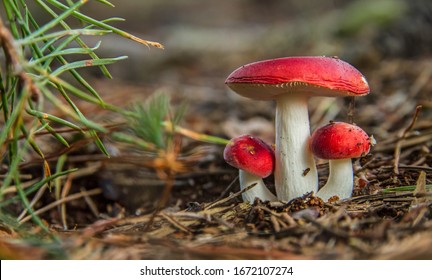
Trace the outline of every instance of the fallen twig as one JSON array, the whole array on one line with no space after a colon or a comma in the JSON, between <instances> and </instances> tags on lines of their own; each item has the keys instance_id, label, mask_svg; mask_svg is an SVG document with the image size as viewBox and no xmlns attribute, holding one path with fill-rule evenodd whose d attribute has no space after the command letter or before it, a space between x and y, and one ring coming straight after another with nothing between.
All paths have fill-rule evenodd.
<instances>
[{"instance_id":1,"label":"fallen twig","mask_svg":"<svg viewBox=\"0 0 432 280\"><path fill-rule=\"evenodd\" d=\"M415 124L417 120L422 107L421 105L418 105L415 110L415 112L411 121L411 122L408 127L404 129L400 138L397 142L395 147L394 156L394 168L393 170L395 174L399 174L399 166L401 147L402 143L406 138L408 134L408 132L412 129Z\"/></svg>"},{"instance_id":2,"label":"fallen twig","mask_svg":"<svg viewBox=\"0 0 432 280\"><path fill-rule=\"evenodd\" d=\"M102 191L100 188L96 188L85 192L76 193L59 200L56 200L56 201L41 208L33 212L34 215L39 215L44 212L53 208L63 203L71 201L87 196L97 195L102 193ZM32 218L32 215L28 215L19 221L20 225L28 221Z\"/></svg>"}]
</instances>

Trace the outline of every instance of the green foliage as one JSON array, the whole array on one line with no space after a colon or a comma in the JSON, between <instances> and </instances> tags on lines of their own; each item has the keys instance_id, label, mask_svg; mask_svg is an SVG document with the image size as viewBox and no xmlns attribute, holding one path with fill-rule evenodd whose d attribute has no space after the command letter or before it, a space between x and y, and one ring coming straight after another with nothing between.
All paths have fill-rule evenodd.
<instances>
[{"instance_id":1,"label":"green foliage","mask_svg":"<svg viewBox=\"0 0 432 280\"><path fill-rule=\"evenodd\" d=\"M124 56L101 58L96 54L101 42L92 47L83 42L82 36L102 36L112 33L148 46L163 48L159 43L144 40L136 37L111 25L111 23L123 19L115 18L97 20L83 13L79 10L88 0L75 1L39 0L33 1L44 14L51 18L41 26L24 0L4 0L2 4L5 12L5 18L0 18L0 47L4 54L4 59L0 63L0 107L1 113L0 150L3 160L8 166L7 172L2 177L0 192L0 209L13 201L20 200L28 213L32 214L34 210L28 199L28 195L56 179L56 189L59 184L58 179L75 170L58 171L53 175L43 151L36 140L39 134L49 133L63 145L69 147L70 145L59 128L66 128L93 141L103 154L109 156L99 134L107 132L105 127L87 118L81 111L75 100L80 99L85 102L96 104L103 108L119 112L123 110L104 102L97 92L79 72L81 68L96 67L108 78L112 78L106 66L128 57ZM31 150L41 158L41 169L44 175L39 181L24 190L21 180L21 166L24 156ZM45 100L63 114L58 116L46 112ZM4 201L4 191L13 185L17 195ZM37 224L46 229L37 215L33 215L33 219ZM103 5L114 6L106 0L98 0ZM82 59L83 55L89 58Z\"/></svg>"},{"instance_id":2,"label":"green foliage","mask_svg":"<svg viewBox=\"0 0 432 280\"><path fill-rule=\"evenodd\" d=\"M170 109L170 100L168 96L164 94L154 94L147 102L142 105L136 105L133 111L137 114L131 118L131 127L135 135L147 142L154 144L158 149L166 149L169 145L170 141L172 141L172 133L167 133L164 124L166 121L173 127L178 125L184 113L186 107L184 105L180 107L180 109L173 113Z\"/></svg>"},{"instance_id":3,"label":"green foliage","mask_svg":"<svg viewBox=\"0 0 432 280\"><path fill-rule=\"evenodd\" d=\"M118 141L134 145L144 150L157 151L166 150L172 147L175 128L178 127L187 107L183 104L174 111L171 106L169 96L161 92L157 92L141 104L136 104L130 111L124 112L128 120L127 127L129 131L123 132L115 132L110 135Z\"/></svg>"},{"instance_id":4,"label":"green foliage","mask_svg":"<svg viewBox=\"0 0 432 280\"><path fill-rule=\"evenodd\" d=\"M141 104L136 104L131 110L123 111L124 116L129 119L126 125L127 131L123 132L112 132L111 137L117 141L127 143L148 151L158 152L162 151L169 152L168 150L173 148L174 135L179 135L202 142L219 145L224 145L228 144L229 140L215 136L195 132L180 126L180 123L187 107L185 103L181 104L174 111L171 105L169 96L161 92L157 92Z\"/></svg>"}]
</instances>

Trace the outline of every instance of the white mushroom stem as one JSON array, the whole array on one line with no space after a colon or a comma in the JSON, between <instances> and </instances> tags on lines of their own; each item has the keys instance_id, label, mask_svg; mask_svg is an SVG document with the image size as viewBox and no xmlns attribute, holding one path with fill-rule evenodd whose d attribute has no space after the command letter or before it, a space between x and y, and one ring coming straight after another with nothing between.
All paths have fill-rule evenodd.
<instances>
[{"instance_id":1,"label":"white mushroom stem","mask_svg":"<svg viewBox=\"0 0 432 280\"><path fill-rule=\"evenodd\" d=\"M326 201L333 196L337 196L341 199L345 199L351 197L353 189L353 171L351 159L339 159L335 160L329 160L329 176L327 181L325 185L317 192L317 196Z\"/></svg>"},{"instance_id":2,"label":"white mushroom stem","mask_svg":"<svg viewBox=\"0 0 432 280\"><path fill-rule=\"evenodd\" d=\"M307 102L308 98L297 94L285 94L277 98L275 123L276 127L275 170L275 180L276 192L279 199L283 201L287 201L303 195L308 192L314 191L316 194L318 187L318 177L313 155L309 148L310 129Z\"/></svg>"},{"instance_id":3,"label":"white mushroom stem","mask_svg":"<svg viewBox=\"0 0 432 280\"><path fill-rule=\"evenodd\" d=\"M240 186L241 190L242 190L249 186L256 183L256 185L247 191L242 194L243 200L248 202L253 203L256 197L260 198L263 201L277 201L276 196L271 193L266 186L261 177L252 174L243 170L239 170L239 176Z\"/></svg>"}]
</instances>

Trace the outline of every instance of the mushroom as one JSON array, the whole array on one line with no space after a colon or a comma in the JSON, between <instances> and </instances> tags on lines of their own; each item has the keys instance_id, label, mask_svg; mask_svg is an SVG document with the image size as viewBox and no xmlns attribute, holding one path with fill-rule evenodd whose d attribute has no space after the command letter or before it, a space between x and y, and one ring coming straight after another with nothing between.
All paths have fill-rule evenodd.
<instances>
[{"instance_id":1,"label":"mushroom","mask_svg":"<svg viewBox=\"0 0 432 280\"><path fill-rule=\"evenodd\" d=\"M312 191L316 192L318 188L318 178L313 156L308 147L308 140L310 136L310 129L307 102L310 96L361 96L369 93L369 87L363 75L354 67L340 59L328 57L287 57L251 63L237 69L230 74L225 82L232 90L241 95L252 99L265 100L276 100L275 124L276 128L275 169L275 183L277 196L281 200L287 201Z\"/></svg>"},{"instance_id":2,"label":"mushroom","mask_svg":"<svg viewBox=\"0 0 432 280\"><path fill-rule=\"evenodd\" d=\"M325 185L317 192L317 196L326 201L333 196L337 196L342 199L351 197L353 188L353 171L351 159L366 155L369 151L372 144L371 138L359 127L355 125L342 122L333 122L316 130L312 134L310 144L310 148L312 152L316 157L329 160L329 176Z\"/></svg>"},{"instance_id":3,"label":"mushroom","mask_svg":"<svg viewBox=\"0 0 432 280\"><path fill-rule=\"evenodd\" d=\"M274 171L274 153L272 148L263 141L258 138L248 135L244 135L231 139L224 149L224 159L230 165L239 169L239 175L240 187L242 190L255 183L256 185L242 194L243 200L252 203L256 197L257 197L264 201L266 200L273 201L277 200L276 196L268 190L262 179L269 176Z\"/></svg>"}]
</instances>

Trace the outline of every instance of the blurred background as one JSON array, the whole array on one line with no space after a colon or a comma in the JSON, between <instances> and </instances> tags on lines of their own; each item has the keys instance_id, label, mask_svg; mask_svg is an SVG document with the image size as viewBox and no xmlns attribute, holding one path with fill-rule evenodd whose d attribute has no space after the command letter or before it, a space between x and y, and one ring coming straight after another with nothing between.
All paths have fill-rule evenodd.
<instances>
[{"instance_id":1,"label":"blurred background","mask_svg":"<svg viewBox=\"0 0 432 280\"><path fill-rule=\"evenodd\" d=\"M247 131L249 122L241 122L254 118L253 125L264 134L273 132L264 129L266 122L273 119L273 103L247 100L232 93L225 87L224 80L234 69L246 63L278 57L302 55L315 55L336 56L352 64L363 72L371 85L371 95L358 100L359 111L368 110L367 104L386 103L385 107L378 106L379 112L365 114L373 123L382 122L387 113L403 105L407 111L412 110L418 101L430 102L430 81L430 61L432 38L432 2L428 0L271 0L202 1L196 0L169 1L165 0L114 0L115 8L110 8L92 1L84 7L88 13L99 19L115 16L126 18L126 22L118 22L117 26L145 39L161 42L166 50L148 49L131 41L119 39L115 36L102 38L101 56L129 55L129 59L109 67L116 78L112 81L100 80L99 88L108 95L126 95L135 97L162 87L177 99L185 100L193 106L193 114L188 116L188 120L199 131L233 136L239 133L239 122ZM319 125L331 119L344 116L346 105L343 99L325 104L337 103L328 117L318 116L312 119L313 125ZM315 107L325 101L311 101L312 116ZM370 123L358 115L356 121ZM418 78L422 83L412 88ZM94 76L98 77L99 73L95 69ZM396 128L386 127L385 131Z\"/></svg>"}]
</instances>

